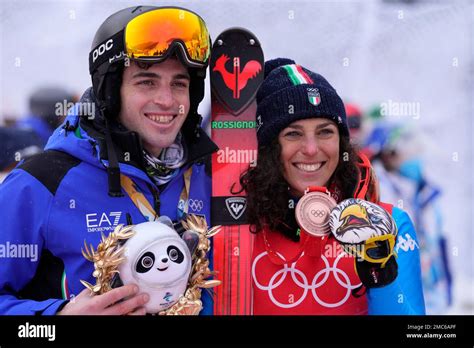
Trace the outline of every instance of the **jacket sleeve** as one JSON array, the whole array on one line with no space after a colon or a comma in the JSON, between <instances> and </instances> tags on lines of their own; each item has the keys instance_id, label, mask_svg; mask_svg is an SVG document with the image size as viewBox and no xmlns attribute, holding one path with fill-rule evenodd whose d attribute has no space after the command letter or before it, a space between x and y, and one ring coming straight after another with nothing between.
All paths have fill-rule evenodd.
<instances>
[{"instance_id":1,"label":"jacket sleeve","mask_svg":"<svg viewBox=\"0 0 474 348\"><path fill-rule=\"evenodd\" d=\"M402 210L394 207L392 214L398 228L397 242L395 248L397 253L398 275L395 281L385 287L369 289L367 294L369 309L369 314L374 315L425 315L425 307L422 286L421 269L419 247L414 226L408 214Z\"/></svg>"},{"instance_id":2,"label":"jacket sleeve","mask_svg":"<svg viewBox=\"0 0 474 348\"><path fill-rule=\"evenodd\" d=\"M21 298L19 293L35 275L45 241L44 237L50 208L52 203L52 194L38 181L28 173L20 169L15 169L0 186L0 219L2 227L0 231L0 256L1 260L0 275L0 315L54 315L57 311L66 301L61 299L49 299L42 301L37 301Z\"/></svg>"}]
</instances>

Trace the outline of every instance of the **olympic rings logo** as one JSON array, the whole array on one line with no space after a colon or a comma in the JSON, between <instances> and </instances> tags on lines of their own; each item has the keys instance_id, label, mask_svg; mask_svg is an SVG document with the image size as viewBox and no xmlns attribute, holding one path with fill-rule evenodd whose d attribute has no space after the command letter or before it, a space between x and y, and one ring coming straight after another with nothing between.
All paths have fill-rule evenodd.
<instances>
[{"instance_id":1,"label":"olympic rings logo","mask_svg":"<svg viewBox=\"0 0 474 348\"><path fill-rule=\"evenodd\" d=\"M200 212L203 209L204 205L204 204L202 200L197 200L189 199L189 204L190 208L194 211Z\"/></svg>"},{"instance_id":2,"label":"olympic rings logo","mask_svg":"<svg viewBox=\"0 0 474 348\"><path fill-rule=\"evenodd\" d=\"M320 217L320 218L325 216L326 214L327 213L323 210L313 210L315 209L311 210L311 214L316 217Z\"/></svg>"},{"instance_id":3,"label":"olympic rings logo","mask_svg":"<svg viewBox=\"0 0 474 348\"><path fill-rule=\"evenodd\" d=\"M275 305L281 308L293 308L297 306L306 299L307 295L310 289L314 300L322 306L328 308L334 308L342 305L347 301L351 294L351 290L359 287L362 283L352 285L349 277L347 273L336 267L341 257L348 256L344 253L340 253L331 267L325 255L320 255L326 267L316 273L310 284L304 272L296 268L297 260L289 266L285 263L282 269L278 270L271 278L268 285L263 285L257 280L256 273L256 266L259 260L265 256L268 252L261 252L255 259L252 265L252 277L256 286L261 290L267 291L270 299ZM281 285L285 280L289 273L294 283L304 290L302 295L296 302L287 304L279 302L274 296L273 291ZM338 284L347 290L344 296L340 301L334 303L328 303L319 298L316 290L325 284L331 273L333 274ZM284 261L286 259L279 253L277 253ZM303 252L301 257L305 254Z\"/></svg>"}]
</instances>

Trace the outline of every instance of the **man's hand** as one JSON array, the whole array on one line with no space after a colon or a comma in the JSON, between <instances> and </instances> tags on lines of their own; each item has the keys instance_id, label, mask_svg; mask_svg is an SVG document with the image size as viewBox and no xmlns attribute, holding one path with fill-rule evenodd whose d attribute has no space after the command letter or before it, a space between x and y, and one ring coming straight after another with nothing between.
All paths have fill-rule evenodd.
<instances>
[{"instance_id":1,"label":"man's hand","mask_svg":"<svg viewBox=\"0 0 474 348\"><path fill-rule=\"evenodd\" d=\"M130 284L112 290L104 294L95 296L91 296L91 292L89 289L85 289L62 309L61 311L57 312L57 315L145 315L146 311L143 305L149 301L149 294L137 294L138 290L138 285Z\"/></svg>"}]
</instances>

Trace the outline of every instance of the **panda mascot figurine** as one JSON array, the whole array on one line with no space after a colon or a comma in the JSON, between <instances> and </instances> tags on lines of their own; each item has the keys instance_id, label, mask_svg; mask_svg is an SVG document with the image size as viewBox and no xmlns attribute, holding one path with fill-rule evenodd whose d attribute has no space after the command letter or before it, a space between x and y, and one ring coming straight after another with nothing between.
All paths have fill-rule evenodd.
<instances>
[{"instance_id":1,"label":"panda mascot figurine","mask_svg":"<svg viewBox=\"0 0 474 348\"><path fill-rule=\"evenodd\" d=\"M180 296L185 292L191 270L192 253L198 238L192 231L186 231L183 237L187 237L188 245L173 228L172 222L166 217L160 217L159 221L140 223L133 228L134 236L127 240L124 245L124 254L125 259L118 268L120 280L124 285L132 283L138 284L141 292L150 294L150 300L145 306L147 313L156 313L167 309L177 302Z\"/></svg>"},{"instance_id":2,"label":"panda mascot figurine","mask_svg":"<svg viewBox=\"0 0 474 348\"><path fill-rule=\"evenodd\" d=\"M171 220L167 217L163 216L154 221L124 227L120 225L106 237L102 234L102 239L96 251L85 243L84 257L94 263L94 271L93 275L97 280L96 286L82 280L82 284L91 290L93 294L101 294L109 291L113 288L133 283L139 286L139 292L150 294L150 300L144 305L148 314L198 314L202 308L202 304L200 300L201 288L209 288L219 285L221 281L205 279L213 274L208 267L209 263L206 256L210 248L210 238L219 231L220 226L208 229L204 218L193 215L189 215L187 219L180 224L185 229L181 234L176 230Z\"/></svg>"}]
</instances>

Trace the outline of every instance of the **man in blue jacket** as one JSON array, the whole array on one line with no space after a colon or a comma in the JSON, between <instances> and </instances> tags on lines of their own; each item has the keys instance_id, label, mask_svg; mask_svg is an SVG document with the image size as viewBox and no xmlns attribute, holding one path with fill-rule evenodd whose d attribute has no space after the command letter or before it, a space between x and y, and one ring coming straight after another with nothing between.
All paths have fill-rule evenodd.
<instances>
[{"instance_id":1,"label":"man in blue jacket","mask_svg":"<svg viewBox=\"0 0 474 348\"><path fill-rule=\"evenodd\" d=\"M45 148L45 152L25 160L9 175L0 188L0 218L2 225L0 236L0 314L27 314L36 315L59 314L144 314L143 304L148 301L147 294L137 294L135 285L122 286L102 295L91 297L90 292L81 285L80 279L94 283L92 263L86 260L81 253L84 242L97 246L102 232L107 236L118 224L137 223L155 219L159 215L165 215L178 223L186 213L201 214L210 222L210 179L208 165L209 155L218 148L200 128L201 117L196 110L204 94L204 78L210 52L210 38L204 22L199 16L185 9L139 6L122 10L109 17L96 32L89 58L89 66L93 84L70 112L62 126L56 129ZM212 312L212 302L203 296L205 314Z\"/></svg>"},{"instance_id":2,"label":"man in blue jacket","mask_svg":"<svg viewBox=\"0 0 474 348\"><path fill-rule=\"evenodd\" d=\"M20 129L33 131L42 142L42 148L45 145L55 129L62 123L66 115L68 106L77 101L77 98L63 87L44 86L35 90L29 97L29 114L18 120L14 126Z\"/></svg>"}]
</instances>

